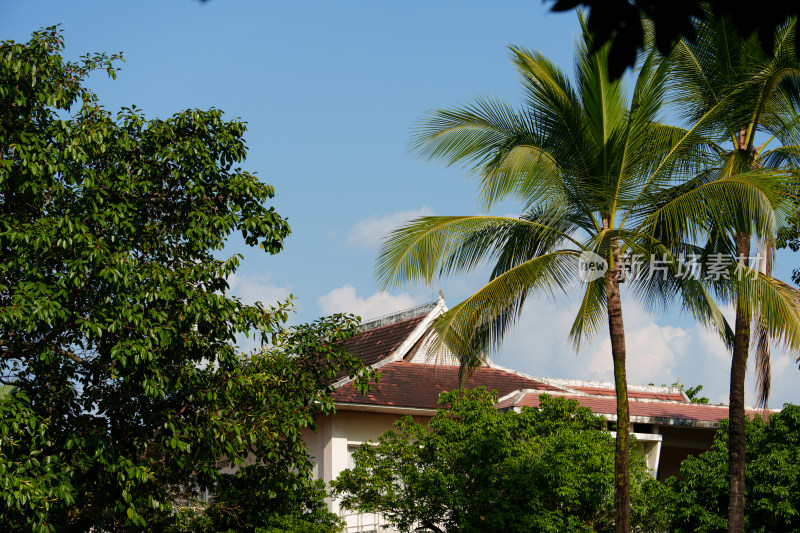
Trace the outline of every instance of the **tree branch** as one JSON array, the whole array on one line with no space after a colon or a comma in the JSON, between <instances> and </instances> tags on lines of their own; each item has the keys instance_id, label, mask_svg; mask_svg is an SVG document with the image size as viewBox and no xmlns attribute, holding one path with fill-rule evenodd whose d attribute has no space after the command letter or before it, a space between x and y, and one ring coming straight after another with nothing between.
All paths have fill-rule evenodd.
<instances>
[{"instance_id":1,"label":"tree branch","mask_svg":"<svg viewBox=\"0 0 800 533\"><path fill-rule=\"evenodd\" d=\"M427 528L437 532L440 533L445 533L445 532L430 521L426 519L422 519L422 525Z\"/></svg>"}]
</instances>

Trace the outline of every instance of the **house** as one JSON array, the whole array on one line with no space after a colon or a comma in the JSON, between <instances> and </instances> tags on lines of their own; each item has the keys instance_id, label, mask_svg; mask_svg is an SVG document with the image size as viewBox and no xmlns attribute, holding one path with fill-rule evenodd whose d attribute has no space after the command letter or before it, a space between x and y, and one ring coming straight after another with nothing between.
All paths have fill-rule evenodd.
<instances>
[{"instance_id":1,"label":"house","mask_svg":"<svg viewBox=\"0 0 800 533\"><path fill-rule=\"evenodd\" d=\"M338 412L319 419L317 433L308 432L304 435L315 461L314 476L328 482L336 478L341 471L351 466L351 451L366 441L374 440L400 417L409 415L419 422L427 422L435 414L439 393L459 387L459 362L444 350L434 353L431 349L429 325L447 309L441 293L437 301L362 324L360 334L347 342L348 350L382 373L379 384L365 396L358 392L349 377L337 382L333 394ZM631 414L631 432L635 435L638 451L644 455L654 476L661 480L676 474L681 461L691 454L698 454L710 448L717 425L728 416L728 407L692 403L680 387L629 385L629 402ZM506 410L538 405L540 393L571 398L612 422L617 418L614 383L535 377L499 366L487 359L463 385L467 388L483 387L496 390L498 397L497 409ZM341 509L335 500L330 502L331 510L341 514L347 521L347 533L376 531L382 519L377 515L364 516Z\"/></svg>"}]
</instances>

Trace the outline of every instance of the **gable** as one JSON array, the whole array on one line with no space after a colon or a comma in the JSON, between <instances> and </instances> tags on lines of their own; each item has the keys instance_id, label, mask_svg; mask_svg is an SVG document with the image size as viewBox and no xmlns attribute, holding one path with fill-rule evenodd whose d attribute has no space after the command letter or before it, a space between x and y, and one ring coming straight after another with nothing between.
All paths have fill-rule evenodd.
<instances>
[{"instance_id":1,"label":"gable","mask_svg":"<svg viewBox=\"0 0 800 533\"><path fill-rule=\"evenodd\" d=\"M426 317L426 314L416 317L369 329L352 338L345 342L344 346L346 350L360 359L367 365L373 365L393 355L397 350L410 336Z\"/></svg>"}]
</instances>

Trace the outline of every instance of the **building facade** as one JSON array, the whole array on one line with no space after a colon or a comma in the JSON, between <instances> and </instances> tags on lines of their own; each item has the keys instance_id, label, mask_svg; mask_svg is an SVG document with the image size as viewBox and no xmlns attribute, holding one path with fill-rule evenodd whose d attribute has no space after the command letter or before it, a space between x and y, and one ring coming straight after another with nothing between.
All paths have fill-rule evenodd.
<instances>
[{"instance_id":1,"label":"building facade","mask_svg":"<svg viewBox=\"0 0 800 533\"><path fill-rule=\"evenodd\" d=\"M430 325L447 310L442 295L436 302L362 324L361 334L347 342L348 350L382 373L379 382L367 395L361 395L347 378L336 383L333 395L337 409L336 413L318 420L318 432L306 432L305 437L315 461L314 476L328 483L351 465L351 452L363 443L376 440L381 433L391 429L395 419L410 415L418 422L425 423L436 413L439 393L459 388L458 360L444 350L432 351ZM715 431L720 421L728 417L728 407L692 403L680 387L629 385L628 393L631 416L631 431L636 437L636 449L644 455L654 476L662 480L677 473L681 461L689 455L696 455L710 448ZM617 417L614 383L535 377L496 365L487 357L484 362L464 384L465 388L485 387L498 393L497 409L504 410L538 406L540 393L570 398L613 423ZM330 509L346 519L346 533L367 533L380 530L382 519L379 515L363 515L341 508L336 500L331 500Z\"/></svg>"}]
</instances>

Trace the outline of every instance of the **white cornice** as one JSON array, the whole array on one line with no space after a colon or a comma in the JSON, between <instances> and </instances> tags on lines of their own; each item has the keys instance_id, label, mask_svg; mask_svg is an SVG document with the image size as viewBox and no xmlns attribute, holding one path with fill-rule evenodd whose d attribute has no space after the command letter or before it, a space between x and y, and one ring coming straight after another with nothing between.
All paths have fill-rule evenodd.
<instances>
[{"instance_id":1,"label":"white cornice","mask_svg":"<svg viewBox=\"0 0 800 533\"><path fill-rule=\"evenodd\" d=\"M436 415L437 409L394 406L368 404L346 403L335 402L337 411L375 412L380 413L408 415L431 416Z\"/></svg>"},{"instance_id":2,"label":"white cornice","mask_svg":"<svg viewBox=\"0 0 800 533\"><path fill-rule=\"evenodd\" d=\"M414 346L427 332L436 319L447 311L443 296L440 291L440 295L434 306L423 319L390 356L373 365L373 368L378 368L392 362L402 361L408 353Z\"/></svg>"}]
</instances>

